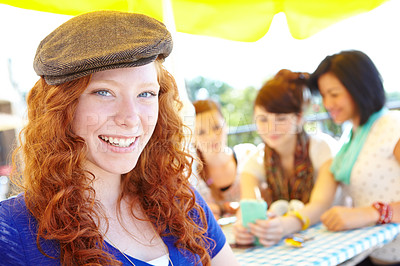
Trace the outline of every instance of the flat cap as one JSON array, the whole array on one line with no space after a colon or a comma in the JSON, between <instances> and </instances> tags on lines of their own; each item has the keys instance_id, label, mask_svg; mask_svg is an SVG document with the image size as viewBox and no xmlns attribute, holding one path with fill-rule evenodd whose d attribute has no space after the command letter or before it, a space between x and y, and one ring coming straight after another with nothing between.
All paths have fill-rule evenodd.
<instances>
[{"instance_id":1,"label":"flat cap","mask_svg":"<svg viewBox=\"0 0 400 266\"><path fill-rule=\"evenodd\" d=\"M64 23L42 40L36 52L33 66L36 73L44 78L49 85L57 85L97 72L110 69L140 66L153 62L159 56L165 58L171 53L173 44L170 32L166 29L165 25L157 20L142 14L113 11L96 11L77 16Z\"/></svg>"}]
</instances>

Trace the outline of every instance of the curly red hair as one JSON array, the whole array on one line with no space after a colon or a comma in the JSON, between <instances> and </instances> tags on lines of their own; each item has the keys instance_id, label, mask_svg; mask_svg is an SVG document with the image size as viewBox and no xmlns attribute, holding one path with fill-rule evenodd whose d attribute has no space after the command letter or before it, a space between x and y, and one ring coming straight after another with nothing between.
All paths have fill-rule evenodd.
<instances>
[{"instance_id":1,"label":"curly red hair","mask_svg":"<svg viewBox=\"0 0 400 266\"><path fill-rule=\"evenodd\" d=\"M87 149L84 140L75 134L71 127L79 97L89 84L91 75L59 85L48 85L42 77L35 85L28 95L28 123L20 134L20 145L15 151L13 157L14 177L23 176L22 187L25 193L26 206L38 222L37 246L44 253L39 243L40 238L57 240L60 246L60 260L63 265L115 265L122 264L102 249L104 240L98 226L103 216L101 210L100 203L95 201L95 190L90 186L94 176L83 169ZM131 206L139 201L150 222L156 226L156 230L163 236L167 232L177 238L176 246L199 255L202 265L210 265L207 240L205 235L207 224L204 212L195 200L195 196L188 181L193 160L192 156L185 151L185 143L184 126L178 112L182 107L174 78L162 67L161 62L157 59L158 79L160 86L158 121L154 133L142 153L135 168L130 172L122 176L122 192L119 201L126 196L132 199ZM200 215L201 225L197 224L190 215L195 209ZM18 160L20 153L23 159L21 166ZM20 173L16 169L24 168Z\"/></svg>"}]
</instances>

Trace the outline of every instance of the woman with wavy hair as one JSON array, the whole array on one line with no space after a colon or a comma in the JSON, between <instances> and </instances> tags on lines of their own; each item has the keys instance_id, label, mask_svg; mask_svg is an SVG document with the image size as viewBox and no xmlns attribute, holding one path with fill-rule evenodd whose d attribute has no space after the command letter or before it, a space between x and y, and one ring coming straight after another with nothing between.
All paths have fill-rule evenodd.
<instances>
[{"instance_id":1,"label":"woman with wavy hair","mask_svg":"<svg viewBox=\"0 0 400 266\"><path fill-rule=\"evenodd\" d=\"M35 72L41 77L28 95L28 123L20 135L21 146L14 153L14 176L22 178L23 193L0 203L0 261L8 265L195 265L237 264L222 232L204 201L190 185L188 179L191 173L192 158L185 150L184 126L178 113L181 106L175 81L162 65L163 60L172 50L171 36L163 24L149 17L137 14L111 11L100 11L80 15L66 22L45 38L38 47L34 63Z\"/></svg>"}]
</instances>

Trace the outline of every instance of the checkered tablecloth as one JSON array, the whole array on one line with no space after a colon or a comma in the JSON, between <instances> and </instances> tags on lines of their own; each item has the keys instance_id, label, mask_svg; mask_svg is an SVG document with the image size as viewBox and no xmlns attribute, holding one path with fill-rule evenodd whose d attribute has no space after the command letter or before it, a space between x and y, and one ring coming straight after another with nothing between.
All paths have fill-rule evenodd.
<instances>
[{"instance_id":1,"label":"checkered tablecloth","mask_svg":"<svg viewBox=\"0 0 400 266\"><path fill-rule=\"evenodd\" d=\"M241 265L336 265L354 257L363 252L377 248L393 240L400 233L400 224L396 224L378 225L371 227L341 232L330 232L322 224L318 224L301 233L309 237L314 238L304 243L304 247L296 248L285 245L283 241L279 244L269 248L263 247L257 247L244 250L234 249L235 254L238 260Z\"/></svg>"}]
</instances>

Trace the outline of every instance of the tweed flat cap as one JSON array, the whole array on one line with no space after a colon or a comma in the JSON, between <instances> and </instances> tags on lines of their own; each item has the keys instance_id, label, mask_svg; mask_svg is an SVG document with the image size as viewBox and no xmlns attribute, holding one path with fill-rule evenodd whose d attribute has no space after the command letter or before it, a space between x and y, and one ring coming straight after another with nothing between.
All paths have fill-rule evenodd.
<instances>
[{"instance_id":1,"label":"tweed flat cap","mask_svg":"<svg viewBox=\"0 0 400 266\"><path fill-rule=\"evenodd\" d=\"M69 20L60 26L42 40L36 52L33 66L35 71L39 76L43 76L46 82L51 85L57 85L100 71L110 69L140 66L153 62L160 55L163 59L171 53L173 44L170 32L166 28L164 24L153 18L141 14L112 11L97 11L80 15Z\"/></svg>"}]
</instances>

